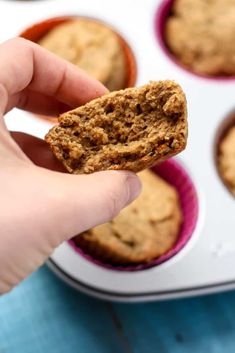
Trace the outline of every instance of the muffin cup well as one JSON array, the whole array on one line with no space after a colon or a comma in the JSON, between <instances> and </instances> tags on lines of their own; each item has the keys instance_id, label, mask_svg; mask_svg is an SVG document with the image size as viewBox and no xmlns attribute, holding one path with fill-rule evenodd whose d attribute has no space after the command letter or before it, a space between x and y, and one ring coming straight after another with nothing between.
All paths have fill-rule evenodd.
<instances>
[{"instance_id":1,"label":"muffin cup well","mask_svg":"<svg viewBox=\"0 0 235 353\"><path fill-rule=\"evenodd\" d=\"M191 69L187 66L182 63L171 51L166 42L165 35L165 25L168 17L170 16L172 7L176 0L163 0L159 7L157 9L154 18L154 27L156 38L161 48L164 53L170 60L172 62L181 69L195 77L208 80L221 82L235 80L235 75L227 75L229 76L221 75L217 75L213 76L198 73Z\"/></svg>"},{"instance_id":2,"label":"muffin cup well","mask_svg":"<svg viewBox=\"0 0 235 353\"><path fill-rule=\"evenodd\" d=\"M219 126L215 137L214 148L214 160L218 175L220 178L222 182L230 194L234 197L235 197L234 193L232 192L230 187L228 183L226 181L219 166L219 164L220 146L226 136L231 128L235 126L235 110L234 110L225 118L224 119Z\"/></svg>"},{"instance_id":3,"label":"muffin cup well","mask_svg":"<svg viewBox=\"0 0 235 353\"><path fill-rule=\"evenodd\" d=\"M36 43L46 35L49 31L53 29L57 26L64 23L74 20L79 19L85 19L99 23L100 23L109 28L116 34L118 38L126 60L126 72L127 70L126 80L125 84L123 88L133 87L135 85L137 76L137 66L135 57L133 52L129 45L124 38L109 25L97 19L88 17L78 16L64 16L60 17L50 18L43 21L37 23L27 28L22 32L18 35L23 38L27 39ZM50 117L42 115L37 115L40 117L52 121L53 123L57 122L57 117Z\"/></svg>"},{"instance_id":4,"label":"muffin cup well","mask_svg":"<svg viewBox=\"0 0 235 353\"><path fill-rule=\"evenodd\" d=\"M159 265L168 260L180 252L190 239L193 233L197 223L199 208L197 193L194 185L189 176L180 164L172 159L164 162L152 168L151 170L177 189L180 201L181 211L182 209L183 220L177 241L174 247L164 255L146 264L132 265L125 266L117 265L112 265L98 260L86 253L80 248L76 244L73 239L68 242L78 254L94 264L111 270L120 271L135 271L144 270Z\"/></svg>"}]
</instances>

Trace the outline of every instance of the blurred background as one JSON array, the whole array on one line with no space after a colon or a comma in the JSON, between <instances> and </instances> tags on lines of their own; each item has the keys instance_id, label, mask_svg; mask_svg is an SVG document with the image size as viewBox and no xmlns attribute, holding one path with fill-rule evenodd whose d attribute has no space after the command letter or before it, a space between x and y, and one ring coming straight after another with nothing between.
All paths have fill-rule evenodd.
<instances>
[{"instance_id":1,"label":"blurred background","mask_svg":"<svg viewBox=\"0 0 235 353\"><path fill-rule=\"evenodd\" d=\"M200 230L203 235L201 248L197 248L194 257L194 270L191 280L197 275L200 281L203 270L196 272L197 265L204 261L205 272L232 280L234 269L234 221L235 165L235 149L234 136L226 131L234 125L234 115L230 113L234 108L235 46L231 45L235 31L235 0L178 0L174 1L162 0L128 0L128 5L114 0L79 1L71 0L0 0L0 43L9 38L20 35L36 42L85 70L113 90L139 85L151 79L173 78L183 85L188 96L190 121L190 139L187 151L183 153L183 165L196 182L200 206L205 202L206 207L199 208ZM193 298L144 303L125 304L98 300L75 291L59 279L44 265L10 293L0 297L0 353L84 352L89 353L166 353L170 352L233 353L235 349L235 291ZM34 115L15 110L5 116L9 129L24 131L42 137L55 122L55 118ZM70 16L81 16L88 21L101 21L97 28L92 25L84 26L75 30L83 40L76 43L73 28L46 37L53 28L66 22ZM102 34L95 47L89 47L90 35L97 30ZM223 129L218 140L216 164L213 157L215 136L222 124ZM209 250L221 261L206 262ZM228 245L219 240L226 232L231 237ZM178 274L172 275L168 267L168 277L174 281ZM203 122L204 129L198 129L199 117ZM156 17L157 9L161 9L162 18ZM205 169L200 170L202 160L205 160ZM186 241L194 235L194 226ZM224 203L214 201L214 194ZM229 116L229 122L224 125L223 120ZM169 18L166 26L160 21ZM222 257L228 253L227 257L222 264ZM226 137L226 143L219 145ZM213 107L213 117L209 107ZM77 53L86 52L84 56ZM137 14L135 21L132 17Z\"/></svg>"}]
</instances>

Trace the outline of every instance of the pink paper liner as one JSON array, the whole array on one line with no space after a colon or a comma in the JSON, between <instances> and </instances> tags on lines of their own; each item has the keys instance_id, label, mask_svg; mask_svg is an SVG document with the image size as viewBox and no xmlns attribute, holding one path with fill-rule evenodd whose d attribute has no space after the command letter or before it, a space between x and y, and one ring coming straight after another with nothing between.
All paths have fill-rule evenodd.
<instances>
[{"instance_id":1,"label":"pink paper liner","mask_svg":"<svg viewBox=\"0 0 235 353\"><path fill-rule=\"evenodd\" d=\"M166 20L170 13L172 7L175 0L163 0L159 7L158 7L154 17L154 26L156 37L164 54L176 65L181 69L185 71L189 74L195 77L195 76L202 79L211 80L222 82L235 80L235 75L226 76L222 75L215 76L211 76L204 74L200 74L195 72L186 66L184 66L170 50L167 45L165 41L165 26Z\"/></svg>"},{"instance_id":2,"label":"pink paper liner","mask_svg":"<svg viewBox=\"0 0 235 353\"><path fill-rule=\"evenodd\" d=\"M69 243L78 254L94 264L111 270L120 271L135 271L144 270L160 264L170 259L182 250L182 249L190 239L193 233L197 223L199 207L197 193L194 185L189 176L180 164L174 160L170 159L152 168L153 173L154 172L176 188L179 194L180 204L183 216L183 221L177 242L171 250L164 255L146 264L133 265L127 266L117 266L106 263L92 257L77 246L73 240L70 240Z\"/></svg>"}]
</instances>

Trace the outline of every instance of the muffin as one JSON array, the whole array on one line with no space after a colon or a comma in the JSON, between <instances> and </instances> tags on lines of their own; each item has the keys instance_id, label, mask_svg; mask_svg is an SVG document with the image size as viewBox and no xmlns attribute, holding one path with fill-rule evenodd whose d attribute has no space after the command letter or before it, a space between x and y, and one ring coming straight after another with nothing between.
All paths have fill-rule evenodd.
<instances>
[{"instance_id":1,"label":"muffin","mask_svg":"<svg viewBox=\"0 0 235 353\"><path fill-rule=\"evenodd\" d=\"M178 237L182 220L182 216L177 190L154 173L148 170L146 170L139 174L142 181L143 187L141 195L130 205L126 208L114 219L108 223L100 225L79 235L74 238L75 244L86 253L97 259L116 265L125 265L147 263L165 254L174 247Z\"/></svg>"},{"instance_id":2,"label":"muffin","mask_svg":"<svg viewBox=\"0 0 235 353\"><path fill-rule=\"evenodd\" d=\"M165 25L165 41L168 48L177 59L185 66L196 73L209 76L226 76L235 74L235 48L234 44L235 22L235 0L215 0L211 1L205 0L174 0L173 4Z\"/></svg>"},{"instance_id":3,"label":"muffin","mask_svg":"<svg viewBox=\"0 0 235 353\"><path fill-rule=\"evenodd\" d=\"M59 124L52 128L45 137L55 155L64 165L69 172L77 174L84 173L90 173L102 170L130 170L136 172L143 170L180 152L185 148L187 139L187 113L185 96L180 86L171 81L160 81L147 84L138 88L131 88L111 93L92 101L81 107L61 115L59 119Z\"/></svg>"},{"instance_id":4,"label":"muffin","mask_svg":"<svg viewBox=\"0 0 235 353\"><path fill-rule=\"evenodd\" d=\"M225 183L231 192L235 195L235 126L232 126L228 131L227 133L220 143L219 147L218 164L219 170L222 177Z\"/></svg>"},{"instance_id":5,"label":"muffin","mask_svg":"<svg viewBox=\"0 0 235 353\"><path fill-rule=\"evenodd\" d=\"M71 20L56 26L52 29L41 39L37 42L42 46L48 50L78 66L92 76L103 83L110 91L117 90L125 87L127 73L125 56L119 36L113 31L102 23L93 20L81 18L76 20Z\"/></svg>"}]
</instances>

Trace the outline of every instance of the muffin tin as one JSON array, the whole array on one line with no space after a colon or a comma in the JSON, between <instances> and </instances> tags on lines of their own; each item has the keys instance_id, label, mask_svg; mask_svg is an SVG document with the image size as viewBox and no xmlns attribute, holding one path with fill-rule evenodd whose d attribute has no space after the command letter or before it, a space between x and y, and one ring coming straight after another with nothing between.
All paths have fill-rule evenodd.
<instances>
[{"instance_id":1,"label":"muffin tin","mask_svg":"<svg viewBox=\"0 0 235 353\"><path fill-rule=\"evenodd\" d=\"M137 271L122 271L101 266L78 254L69 243L62 244L52 255L48 263L49 267L65 281L76 288L92 295L110 300L127 301L137 301L180 297L218 291L235 287L235 242L234 238L235 228L235 199L226 189L217 172L214 152L216 148L217 135L224 118L234 109L235 101L234 97L235 83L232 79L210 79L192 74L182 68L163 50L162 39L159 35L158 26L164 22L164 6L169 6L169 0L148 0L144 3L139 0L127 0L123 2L103 0L98 3L93 0L83 2L47 0L39 2L29 1L25 2L5 1L1 4L0 20L4 31L0 31L0 41L19 34L27 28L46 19L63 16L86 16L105 22L120 33L132 49L137 65L137 78L136 85L140 85L150 80L173 79L181 84L188 98L189 138L187 149L176 160L190 178L196 191L197 222L193 227L193 231L186 244L171 258L150 268ZM42 138L52 125L50 121L45 121L25 112L15 110L6 115L6 122L9 129L23 131ZM8 18L12 19L9 25Z\"/></svg>"}]
</instances>

